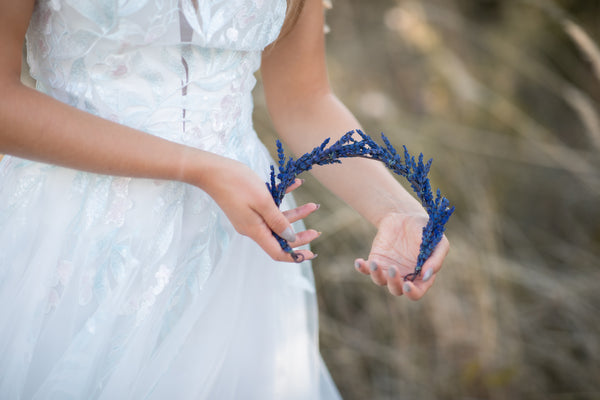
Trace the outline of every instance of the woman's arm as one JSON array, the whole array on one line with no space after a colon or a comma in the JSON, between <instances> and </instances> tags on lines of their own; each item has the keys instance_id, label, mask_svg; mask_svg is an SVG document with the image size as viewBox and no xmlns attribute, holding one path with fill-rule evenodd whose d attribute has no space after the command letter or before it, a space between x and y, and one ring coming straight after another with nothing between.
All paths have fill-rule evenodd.
<instances>
[{"instance_id":1,"label":"woman's arm","mask_svg":"<svg viewBox=\"0 0 600 400\"><path fill-rule=\"evenodd\" d=\"M92 115L67 105L23 85L20 81L21 55L24 38L34 5L34 0L24 0L15 2L1 1L0 9L0 152L49 163L97 173L157 179L179 180L199 187L208 192L224 211L239 232L252 238L275 259L291 261L291 256L283 252L271 234L271 230L295 239L289 222L307 215L315 205L309 205L284 215L275 206L263 181L242 163L213 154L171 142ZM295 245L300 245L316 238L316 231L299 233ZM312 253L306 252L305 257L312 258Z\"/></svg>"},{"instance_id":2,"label":"woman's arm","mask_svg":"<svg viewBox=\"0 0 600 400\"><path fill-rule=\"evenodd\" d=\"M0 90L0 152L77 169L108 174L184 180L186 172L184 159L196 155L183 147L92 115L69 106L23 85L20 81L22 41L33 9L34 0L15 2L1 2L0 9Z\"/></svg>"},{"instance_id":3,"label":"woman's arm","mask_svg":"<svg viewBox=\"0 0 600 400\"><path fill-rule=\"evenodd\" d=\"M311 150L329 136L333 140L350 130L360 128L359 122L335 96L330 89L325 66L325 50L323 30L323 8L320 0L308 0L296 25L290 34L277 41L274 46L266 51L263 59L262 72L268 108L276 130L294 153L299 155ZM394 177L379 163L366 160L350 159L344 160L343 165L330 166L314 169L314 175L336 194L347 202L375 225L389 211L425 213L419 203L398 185ZM359 191L354 181L360 182ZM375 205L372 200L375 196L378 200Z\"/></svg>"},{"instance_id":4,"label":"woman's arm","mask_svg":"<svg viewBox=\"0 0 600 400\"><path fill-rule=\"evenodd\" d=\"M311 150L329 136L336 139L347 131L359 128L359 124L355 118L330 90L325 63L324 27L322 0L308 0L294 29L268 49L263 56L262 73L267 103L275 128L294 153L299 155ZM419 298L429 287L434 280L421 281L405 286L399 276L389 279L389 267L400 268L390 259L407 256L398 253L401 246L413 255L420 242L420 228L427 222L427 214L416 199L406 192L381 163L363 159L345 159L341 165L313 168L313 174L332 191L380 229L368 261L357 259L357 267L362 273L370 274L377 284L387 284L392 293L397 294L411 290L410 298ZM439 270L448 246L445 238L441 243L441 248L424 267L424 272L431 268L430 277ZM402 235L402 243L390 242L393 235Z\"/></svg>"}]
</instances>

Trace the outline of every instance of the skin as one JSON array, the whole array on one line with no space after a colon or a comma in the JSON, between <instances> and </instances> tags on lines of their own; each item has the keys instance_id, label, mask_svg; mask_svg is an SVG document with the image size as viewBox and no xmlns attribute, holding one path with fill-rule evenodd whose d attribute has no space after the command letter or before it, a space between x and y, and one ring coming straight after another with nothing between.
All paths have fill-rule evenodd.
<instances>
[{"instance_id":1,"label":"skin","mask_svg":"<svg viewBox=\"0 0 600 400\"><path fill-rule=\"evenodd\" d=\"M271 230L281 234L295 221L306 217L319 207L313 202L282 213L275 205L263 181L244 164L218 155L177 144L80 111L25 86L20 82L21 54L25 34L34 5L34 0L9 1L0 0L0 95L0 152L81 170L105 174L182 181L206 191L224 211L237 231L253 239L275 260L292 261L290 255L284 252L271 234ZM420 277L413 283L404 283L402 277L414 269L422 231L428 217L416 200L402 188L384 167L376 162L351 159L338 166L315 168L314 175L379 229L367 260L356 259L356 269L395 295L403 294L414 300L421 298L431 286L449 248L448 242L444 237L422 271L432 270L433 276L425 282ZM264 52L262 72L268 107L275 126L281 137L296 154L304 153L336 132L342 133L359 127L358 122L331 91L326 72L323 30L322 0L308 0L297 22L290 33L273 44ZM317 231L310 229L296 234L296 241L291 243L294 247L309 243L320 235ZM307 260L315 255L307 250L300 250ZM302 184L298 181L291 190Z\"/></svg>"},{"instance_id":2,"label":"skin","mask_svg":"<svg viewBox=\"0 0 600 400\"><path fill-rule=\"evenodd\" d=\"M428 217L421 205L402 187L382 164L364 159L347 159L342 164L312 169L314 174L322 183L376 226L378 231L367 259L356 259L355 268L362 273L370 276L374 283L386 287L394 295L406 294L410 299L417 300L431 287L449 249L449 244L445 236L423 267L423 274L431 269L431 277L425 281L420 277L414 282L404 282L402 277L413 271L418 256L422 227L426 224ZM324 24L322 4L321 0L307 0L304 8L294 29L286 36L281 38L264 53L261 71L269 111L276 129L289 148L296 154L303 154L336 132L343 133L361 127L352 114L334 95L329 84L325 62ZM376 265L374 270L369 266Z\"/></svg>"}]
</instances>

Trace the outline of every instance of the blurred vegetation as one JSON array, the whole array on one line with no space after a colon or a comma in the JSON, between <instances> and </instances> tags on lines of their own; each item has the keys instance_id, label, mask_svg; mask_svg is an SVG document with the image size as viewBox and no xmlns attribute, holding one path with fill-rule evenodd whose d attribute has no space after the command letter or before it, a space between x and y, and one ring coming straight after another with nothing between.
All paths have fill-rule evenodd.
<instances>
[{"instance_id":1,"label":"blurred vegetation","mask_svg":"<svg viewBox=\"0 0 600 400\"><path fill-rule=\"evenodd\" d=\"M321 312L321 343L323 356L345 399L600 399L600 24L600 2L580 0L377 0L336 1L328 14L328 67L335 92L356 114L369 134L386 133L394 143L433 158L433 187L439 187L457 208L447 230L452 249L434 288L419 303L393 297L353 270L353 259L367 256L375 229L310 178L297 196L299 201L321 201L322 209L306 223L324 234L313 247L320 256L314 264ZM269 145L273 135L259 90L257 97L256 127Z\"/></svg>"}]
</instances>

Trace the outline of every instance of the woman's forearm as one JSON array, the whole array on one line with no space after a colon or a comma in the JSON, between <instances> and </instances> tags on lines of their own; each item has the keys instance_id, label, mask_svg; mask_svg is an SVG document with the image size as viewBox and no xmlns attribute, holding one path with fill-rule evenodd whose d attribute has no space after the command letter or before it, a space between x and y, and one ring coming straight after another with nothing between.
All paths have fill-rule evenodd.
<instances>
[{"instance_id":1,"label":"woman's forearm","mask_svg":"<svg viewBox=\"0 0 600 400\"><path fill-rule=\"evenodd\" d=\"M62 103L19 83L3 85L0 103L0 152L25 158L86 171L105 174L160 179L178 180L196 184L200 184L203 163L208 162L213 155L162 139L95 116Z\"/></svg>"},{"instance_id":2,"label":"woman's forearm","mask_svg":"<svg viewBox=\"0 0 600 400\"><path fill-rule=\"evenodd\" d=\"M344 159L342 163L324 167L315 166L312 171L314 176L333 192L377 226L381 218L390 212L413 213L425 213L418 201L406 191L381 163L366 159L353 158ZM341 102L331 92L313 97L310 101L297 102L293 107L288 107L286 112L279 111L273 119L277 130L285 142L296 155L301 155L319 145L328 137L335 140L348 131L359 128L359 123Z\"/></svg>"}]
</instances>

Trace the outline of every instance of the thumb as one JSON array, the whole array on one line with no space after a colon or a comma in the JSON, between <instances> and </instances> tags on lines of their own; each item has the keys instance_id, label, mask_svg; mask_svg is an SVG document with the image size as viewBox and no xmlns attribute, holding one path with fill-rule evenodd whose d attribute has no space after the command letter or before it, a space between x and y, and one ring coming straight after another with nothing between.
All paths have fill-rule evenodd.
<instances>
[{"instance_id":1,"label":"thumb","mask_svg":"<svg viewBox=\"0 0 600 400\"><path fill-rule=\"evenodd\" d=\"M265 222L271 230L287 241L290 242L296 242L296 234L288 219L284 215L277 207L273 204L263 215Z\"/></svg>"}]
</instances>

